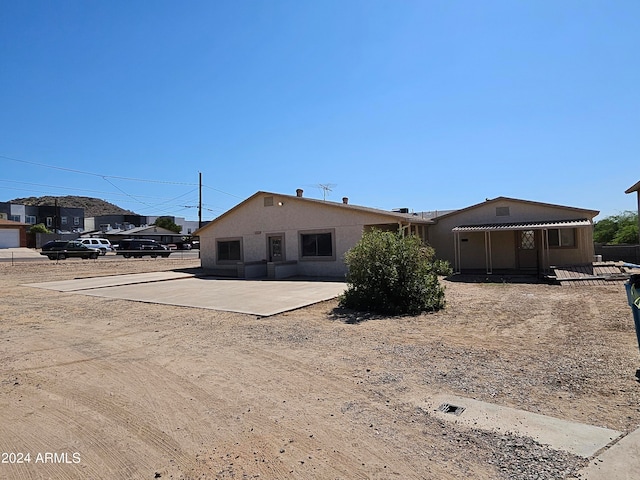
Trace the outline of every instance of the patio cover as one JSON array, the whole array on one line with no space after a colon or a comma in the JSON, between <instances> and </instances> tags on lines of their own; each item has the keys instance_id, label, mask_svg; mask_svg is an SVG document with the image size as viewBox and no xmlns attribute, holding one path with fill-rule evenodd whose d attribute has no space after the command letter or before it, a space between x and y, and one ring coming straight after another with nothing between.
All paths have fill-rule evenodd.
<instances>
[{"instance_id":1,"label":"patio cover","mask_svg":"<svg viewBox=\"0 0 640 480\"><path fill-rule=\"evenodd\" d=\"M496 231L550 229L561 228L566 228L589 227L593 224L587 219L581 219L577 220L555 221L526 222L510 223L475 225L456 226L452 230L452 232L485 232Z\"/></svg>"},{"instance_id":2,"label":"patio cover","mask_svg":"<svg viewBox=\"0 0 640 480\"><path fill-rule=\"evenodd\" d=\"M454 235L455 249L455 269L456 273L460 273L461 268L460 241L460 233L471 232L485 232L485 251L486 273L491 275L492 271L491 238L491 232L500 231L512 231L543 230L542 243L542 255L543 269L546 271L549 267L549 243L547 230L551 229L568 228L581 228L592 227L592 222L587 219L576 219L572 220L542 221L469 225L463 225L454 227L452 231Z\"/></svg>"}]
</instances>

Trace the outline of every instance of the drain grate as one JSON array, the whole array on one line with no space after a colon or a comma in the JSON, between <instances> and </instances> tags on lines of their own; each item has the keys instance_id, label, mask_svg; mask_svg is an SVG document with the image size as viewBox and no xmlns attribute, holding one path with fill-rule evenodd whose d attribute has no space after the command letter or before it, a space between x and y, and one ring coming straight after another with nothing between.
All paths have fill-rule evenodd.
<instances>
[{"instance_id":1,"label":"drain grate","mask_svg":"<svg viewBox=\"0 0 640 480\"><path fill-rule=\"evenodd\" d=\"M438 409L439 410L443 412L448 414L452 414L458 416L462 414L465 410L465 408L460 406L453 405L451 404L445 403L441 405L440 405Z\"/></svg>"}]
</instances>

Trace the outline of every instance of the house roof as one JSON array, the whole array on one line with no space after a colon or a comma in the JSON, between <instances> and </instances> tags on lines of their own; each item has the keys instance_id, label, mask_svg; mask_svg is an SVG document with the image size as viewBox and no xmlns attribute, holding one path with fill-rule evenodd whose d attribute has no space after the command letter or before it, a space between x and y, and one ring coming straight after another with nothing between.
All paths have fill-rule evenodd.
<instances>
[{"instance_id":1,"label":"house roof","mask_svg":"<svg viewBox=\"0 0 640 480\"><path fill-rule=\"evenodd\" d=\"M110 235L119 236L143 235L181 235L170 230L164 228L151 225L152 226L148 226L138 227L134 228L117 232L106 232Z\"/></svg>"},{"instance_id":2,"label":"house roof","mask_svg":"<svg viewBox=\"0 0 640 480\"><path fill-rule=\"evenodd\" d=\"M576 212L577 216L592 218L596 216L600 213L599 211L561 205L532 201L501 196L493 199L488 199L483 202L439 216L435 219L438 220L447 217L452 217L458 214L486 205L503 201L546 207L558 208L570 211Z\"/></svg>"},{"instance_id":3,"label":"house roof","mask_svg":"<svg viewBox=\"0 0 640 480\"><path fill-rule=\"evenodd\" d=\"M530 230L535 230L561 228L592 227L591 221L587 219L577 219L575 220L538 222L501 223L497 224L469 225L456 226L452 230L452 232L474 232L497 231Z\"/></svg>"},{"instance_id":4,"label":"house roof","mask_svg":"<svg viewBox=\"0 0 640 480\"><path fill-rule=\"evenodd\" d=\"M632 193L638 191L640 191L640 181L639 181L625 191L626 194Z\"/></svg>"},{"instance_id":5,"label":"house roof","mask_svg":"<svg viewBox=\"0 0 640 480\"><path fill-rule=\"evenodd\" d=\"M29 226L29 224L14 221L5 219L0 219L0 226L5 227L12 227Z\"/></svg>"},{"instance_id":6,"label":"house roof","mask_svg":"<svg viewBox=\"0 0 640 480\"><path fill-rule=\"evenodd\" d=\"M430 224L435 223L430 219L424 219L417 215L409 213L402 213L349 204L347 203L329 201L283 194L265 191L259 191L254 194L194 232L193 235L197 236L220 220L232 214L256 197L264 195L271 195L286 199L289 201L308 202L328 208L338 208L343 210L355 212L370 213L386 216L395 222L400 221L417 224Z\"/></svg>"}]
</instances>

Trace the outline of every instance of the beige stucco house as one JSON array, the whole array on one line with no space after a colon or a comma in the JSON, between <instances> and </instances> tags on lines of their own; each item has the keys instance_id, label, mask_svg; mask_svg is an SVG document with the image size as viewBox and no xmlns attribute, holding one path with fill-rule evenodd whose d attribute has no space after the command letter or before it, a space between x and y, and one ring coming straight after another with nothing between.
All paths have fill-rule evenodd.
<instances>
[{"instance_id":1,"label":"beige stucco house","mask_svg":"<svg viewBox=\"0 0 640 480\"><path fill-rule=\"evenodd\" d=\"M298 275L309 276L344 277L347 270L344 260L344 254L357 243L366 229L403 230L417 235L426 240L426 227L432 222L410 214L375 209L351 205L345 197L342 203L305 198L300 188L295 196L259 191L194 233L200 237L201 263L203 268L216 274L249 278L263 277L282 278Z\"/></svg>"},{"instance_id":2,"label":"beige stucco house","mask_svg":"<svg viewBox=\"0 0 640 480\"><path fill-rule=\"evenodd\" d=\"M434 224L429 226L428 241L435 248L438 257L450 260L455 272L479 270L488 273L496 271L513 271L537 273L546 273L550 266L569 265L591 263L594 258L593 231L593 218L598 215L598 211L502 197L498 197L436 218Z\"/></svg>"},{"instance_id":3,"label":"beige stucco house","mask_svg":"<svg viewBox=\"0 0 640 480\"><path fill-rule=\"evenodd\" d=\"M449 261L456 271L511 272L546 273L551 265L572 265L592 262L594 253L593 238L593 219L597 211L501 197L439 216L433 216L375 209L349 204L346 198L341 203L305 198L301 189L295 196L259 191L194 233L200 237L201 261L203 268L216 274L243 278L309 276L343 277L347 271L343 255L359 241L364 231L372 228L413 233L435 248L437 257Z\"/></svg>"}]
</instances>

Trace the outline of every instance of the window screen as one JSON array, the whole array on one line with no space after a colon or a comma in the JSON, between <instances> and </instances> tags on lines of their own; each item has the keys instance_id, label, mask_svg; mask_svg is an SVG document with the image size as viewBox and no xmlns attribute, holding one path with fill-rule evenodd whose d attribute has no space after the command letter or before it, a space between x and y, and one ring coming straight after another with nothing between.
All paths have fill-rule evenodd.
<instances>
[{"instance_id":1,"label":"window screen","mask_svg":"<svg viewBox=\"0 0 640 480\"><path fill-rule=\"evenodd\" d=\"M218 261L241 261L241 255L240 240L234 240L232 241L218 241Z\"/></svg>"},{"instance_id":2,"label":"window screen","mask_svg":"<svg viewBox=\"0 0 640 480\"><path fill-rule=\"evenodd\" d=\"M332 256L333 254L331 233L319 233L315 234L301 234L302 244L302 257L327 256Z\"/></svg>"}]
</instances>

